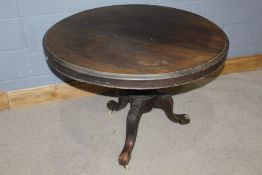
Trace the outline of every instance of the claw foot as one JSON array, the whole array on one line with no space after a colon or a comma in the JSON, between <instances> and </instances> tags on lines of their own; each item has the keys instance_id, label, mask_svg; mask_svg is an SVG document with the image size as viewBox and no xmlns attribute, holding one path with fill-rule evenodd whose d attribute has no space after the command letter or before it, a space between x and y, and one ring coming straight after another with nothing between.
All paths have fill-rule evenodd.
<instances>
[{"instance_id":1,"label":"claw foot","mask_svg":"<svg viewBox=\"0 0 262 175\"><path fill-rule=\"evenodd\" d=\"M176 117L178 121L177 122L182 125L189 124L190 123L190 119L188 115L186 114L175 114L175 118Z\"/></svg>"}]
</instances>

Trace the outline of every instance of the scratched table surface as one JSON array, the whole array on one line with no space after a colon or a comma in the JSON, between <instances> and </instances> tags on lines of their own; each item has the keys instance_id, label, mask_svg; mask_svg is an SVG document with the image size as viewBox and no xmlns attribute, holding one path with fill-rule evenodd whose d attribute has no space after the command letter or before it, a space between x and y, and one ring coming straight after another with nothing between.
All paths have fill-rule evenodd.
<instances>
[{"instance_id":1,"label":"scratched table surface","mask_svg":"<svg viewBox=\"0 0 262 175\"><path fill-rule=\"evenodd\" d=\"M126 89L155 89L174 86L194 81L208 75L222 66L226 57L229 45L227 36L219 27L207 19L195 14L185 11L173 8L150 5L120 5L99 8L85 11L71 16L62 20L49 29L43 40L44 49L47 56L49 65L56 71L74 79L98 85Z\"/></svg>"}]
</instances>

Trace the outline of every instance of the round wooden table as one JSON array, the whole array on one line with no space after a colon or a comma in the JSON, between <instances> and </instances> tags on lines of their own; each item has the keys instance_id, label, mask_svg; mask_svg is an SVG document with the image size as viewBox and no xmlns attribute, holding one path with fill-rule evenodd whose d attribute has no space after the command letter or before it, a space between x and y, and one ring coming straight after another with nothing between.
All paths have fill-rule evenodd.
<instances>
[{"instance_id":1,"label":"round wooden table","mask_svg":"<svg viewBox=\"0 0 262 175\"><path fill-rule=\"evenodd\" d=\"M162 109L170 120L182 124L187 124L190 120L186 114L173 114L173 98L168 94L164 94L158 93L157 89L171 87L193 82L206 76L220 68L225 61L229 46L229 42L225 33L216 25L210 21L198 15L185 11L173 8L149 5L119 5L88 10L69 17L59 22L49 29L43 40L43 45L49 66L55 71L60 73L73 79L101 86L123 89L122 93L119 97L118 102L112 101L108 102L107 107L112 111L117 111L122 109L130 103L131 108L128 113L127 120L126 139L124 147L119 157L119 164L126 166L131 158L131 153L135 143L139 121L143 113L149 112L154 108Z\"/></svg>"}]
</instances>

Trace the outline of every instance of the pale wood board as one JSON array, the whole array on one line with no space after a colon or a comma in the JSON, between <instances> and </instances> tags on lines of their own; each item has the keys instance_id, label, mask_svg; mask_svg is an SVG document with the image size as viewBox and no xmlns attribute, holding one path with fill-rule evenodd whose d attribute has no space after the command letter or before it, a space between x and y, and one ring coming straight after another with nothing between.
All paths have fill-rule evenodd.
<instances>
[{"instance_id":1,"label":"pale wood board","mask_svg":"<svg viewBox=\"0 0 262 175\"><path fill-rule=\"evenodd\" d=\"M43 87L40 87L15 91L11 91L6 93L4 92L0 92L0 109L6 109L10 108L12 109L20 107L24 107L47 103L75 98L84 97L93 95L98 94L102 94L107 93L112 91L112 89L100 87L99 86L89 85L85 83L76 82L67 83L69 84L64 83L56 85L51 85ZM238 73L243 72L257 70L262 69L262 55L254 55L256 56L243 57L228 59L225 64L224 68L211 76L216 76L220 74Z\"/></svg>"},{"instance_id":2,"label":"pale wood board","mask_svg":"<svg viewBox=\"0 0 262 175\"><path fill-rule=\"evenodd\" d=\"M252 71L262 69L262 55L255 55L253 56L245 57L241 57L229 59L226 62L223 71L220 73L225 74L234 73L243 72Z\"/></svg>"},{"instance_id":3,"label":"pale wood board","mask_svg":"<svg viewBox=\"0 0 262 175\"><path fill-rule=\"evenodd\" d=\"M81 97L90 96L98 94L103 94L110 91L111 89L87 84L85 83L73 82L69 84L62 84L56 85L56 87L55 91L57 100L62 100L76 98Z\"/></svg>"},{"instance_id":4,"label":"pale wood board","mask_svg":"<svg viewBox=\"0 0 262 175\"><path fill-rule=\"evenodd\" d=\"M11 109L19 107L30 106L38 104L42 104L47 103L53 101L53 99L56 99L55 90L55 85L51 85L49 86L31 89L20 90L16 91L12 91L7 93L8 95L10 107Z\"/></svg>"},{"instance_id":5,"label":"pale wood board","mask_svg":"<svg viewBox=\"0 0 262 175\"><path fill-rule=\"evenodd\" d=\"M8 97L6 92L0 92L0 111L6 109L10 108L9 107Z\"/></svg>"},{"instance_id":6,"label":"pale wood board","mask_svg":"<svg viewBox=\"0 0 262 175\"><path fill-rule=\"evenodd\" d=\"M49 86L23 90L13 91L7 93L9 98L10 108L14 108L32 106L37 104L41 104L48 103L54 101L59 101L69 99L82 97L94 95L99 93L103 93L110 89L107 89L82 83L77 82L73 82L69 84L62 83L64 84L53 85Z\"/></svg>"}]
</instances>

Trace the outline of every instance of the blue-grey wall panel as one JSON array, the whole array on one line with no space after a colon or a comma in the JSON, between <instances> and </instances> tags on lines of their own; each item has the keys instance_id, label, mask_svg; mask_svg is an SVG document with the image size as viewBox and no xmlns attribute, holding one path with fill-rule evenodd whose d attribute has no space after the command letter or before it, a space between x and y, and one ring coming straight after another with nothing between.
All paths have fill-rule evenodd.
<instances>
[{"instance_id":1,"label":"blue-grey wall panel","mask_svg":"<svg viewBox=\"0 0 262 175\"><path fill-rule=\"evenodd\" d=\"M255 43L255 37L256 39L255 32L255 27L256 23L252 22L247 22L249 23L241 23L229 25L224 26L224 30L227 34L229 36L230 44L231 47L241 47L251 45Z\"/></svg>"},{"instance_id":2,"label":"blue-grey wall panel","mask_svg":"<svg viewBox=\"0 0 262 175\"><path fill-rule=\"evenodd\" d=\"M27 54L24 50L20 50L22 51L15 51L1 52L0 55L0 81L15 79L26 78L24 77L29 77L30 75L29 58Z\"/></svg>"},{"instance_id":3,"label":"blue-grey wall panel","mask_svg":"<svg viewBox=\"0 0 262 175\"><path fill-rule=\"evenodd\" d=\"M67 4L65 0L17 0L19 8L19 15L22 16L33 16L40 15L61 13L66 12L68 11L67 6Z\"/></svg>"},{"instance_id":4,"label":"blue-grey wall panel","mask_svg":"<svg viewBox=\"0 0 262 175\"><path fill-rule=\"evenodd\" d=\"M0 51L11 50L20 49L25 47L24 36L23 30L22 27L22 23L20 19L0 19Z\"/></svg>"},{"instance_id":5,"label":"blue-grey wall panel","mask_svg":"<svg viewBox=\"0 0 262 175\"><path fill-rule=\"evenodd\" d=\"M16 0L1 0L0 5L1 5L0 10L0 18L16 17L18 13L17 9Z\"/></svg>"},{"instance_id":6,"label":"blue-grey wall panel","mask_svg":"<svg viewBox=\"0 0 262 175\"><path fill-rule=\"evenodd\" d=\"M262 53L262 45L253 45L249 46L239 47L234 48L230 48L229 52L229 56L232 57L237 57L245 55L250 55Z\"/></svg>"},{"instance_id":7,"label":"blue-grey wall panel","mask_svg":"<svg viewBox=\"0 0 262 175\"><path fill-rule=\"evenodd\" d=\"M198 0L200 1L195 1L194 4L193 10L194 12L207 17L213 21L219 24L227 24L238 23L256 20L260 14L261 3L262 1L260 0Z\"/></svg>"},{"instance_id":8,"label":"blue-grey wall panel","mask_svg":"<svg viewBox=\"0 0 262 175\"><path fill-rule=\"evenodd\" d=\"M45 16L47 15L41 16L35 16L31 17L23 18L24 32L28 48L29 47L42 47L42 39L47 30L53 25L60 20L66 17L67 16L69 16L69 14L62 14L57 15L51 15Z\"/></svg>"},{"instance_id":9,"label":"blue-grey wall panel","mask_svg":"<svg viewBox=\"0 0 262 175\"><path fill-rule=\"evenodd\" d=\"M121 4L157 4L169 2L173 2L190 1L195 1L193 0L98 0L94 1L74 0L67 0L70 12L71 11L77 11L82 10L99 7L104 6L116 5Z\"/></svg>"},{"instance_id":10,"label":"blue-grey wall panel","mask_svg":"<svg viewBox=\"0 0 262 175\"><path fill-rule=\"evenodd\" d=\"M32 50L30 54L30 67L31 75L33 76L48 75L52 75L52 73L50 69L47 64L46 59L44 55L43 51L44 50L40 47Z\"/></svg>"},{"instance_id":11,"label":"blue-grey wall panel","mask_svg":"<svg viewBox=\"0 0 262 175\"><path fill-rule=\"evenodd\" d=\"M56 80L57 78L53 75L44 75L46 76L33 77L18 79L11 80L1 81L0 82L1 91L10 91L14 90L23 89L34 87L43 86L50 84L54 84L58 81Z\"/></svg>"},{"instance_id":12,"label":"blue-grey wall panel","mask_svg":"<svg viewBox=\"0 0 262 175\"><path fill-rule=\"evenodd\" d=\"M176 8L181 9L188 11L190 11L191 13L193 5L193 1L176 1L178 2L173 2L157 3L153 3L153 4L165 6Z\"/></svg>"},{"instance_id":13,"label":"blue-grey wall panel","mask_svg":"<svg viewBox=\"0 0 262 175\"><path fill-rule=\"evenodd\" d=\"M260 20L256 22L255 27L254 35L255 37L255 44L261 45L262 43L262 16Z\"/></svg>"}]
</instances>

